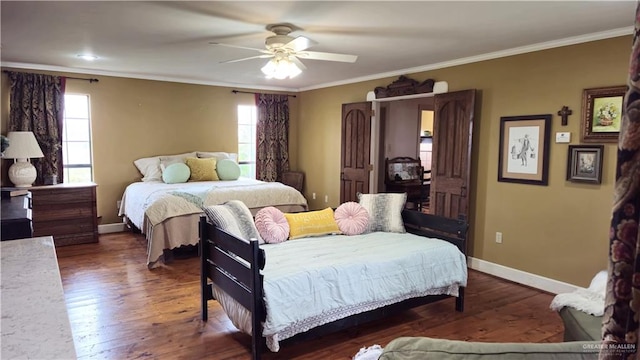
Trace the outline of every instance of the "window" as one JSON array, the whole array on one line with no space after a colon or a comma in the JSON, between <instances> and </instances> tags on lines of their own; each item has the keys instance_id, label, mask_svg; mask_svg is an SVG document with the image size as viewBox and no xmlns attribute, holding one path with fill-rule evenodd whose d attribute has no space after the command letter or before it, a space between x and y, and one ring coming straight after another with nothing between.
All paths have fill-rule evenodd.
<instances>
[{"instance_id":1,"label":"window","mask_svg":"<svg viewBox=\"0 0 640 360\"><path fill-rule=\"evenodd\" d=\"M241 170L241 176L252 178L256 178L256 125L257 113L256 106L246 105L238 105L238 159Z\"/></svg>"},{"instance_id":2,"label":"window","mask_svg":"<svg viewBox=\"0 0 640 360\"><path fill-rule=\"evenodd\" d=\"M92 165L89 99L88 95L77 95L65 94L63 134L63 157L64 183L85 182L92 181Z\"/></svg>"}]
</instances>

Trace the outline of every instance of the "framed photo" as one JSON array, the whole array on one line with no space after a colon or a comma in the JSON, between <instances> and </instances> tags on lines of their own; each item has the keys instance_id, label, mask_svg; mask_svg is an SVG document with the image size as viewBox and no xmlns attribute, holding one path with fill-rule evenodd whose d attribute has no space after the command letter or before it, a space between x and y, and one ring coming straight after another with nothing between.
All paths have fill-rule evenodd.
<instances>
[{"instance_id":1,"label":"framed photo","mask_svg":"<svg viewBox=\"0 0 640 360\"><path fill-rule=\"evenodd\" d=\"M498 175L498 181L538 185L548 185L548 177L549 147L551 127L551 113L541 115L529 115L523 116L501 117L500 122L500 129Z\"/></svg>"},{"instance_id":2,"label":"framed photo","mask_svg":"<svg viewBox=\"0 0 640 360\"><path fill-rule=\"evenodd\" d=\"M585 142L616 142L620 131L622 116L623 99L627 88L625 85L621 86L585 89L583 92L582 115L582 140Z\"/></svg>"},{"instance_id":3,"label":"framed photo","mask_svg":"<svg viewBox=\"0 0 640 360\"><path fill-rule=\"evenodd\" d=\"M567 172L567 180L574 182L583 182L600 184L602 176L602 169L604 145L569 145L568 149Z\"/></svg>"}]
</instances>

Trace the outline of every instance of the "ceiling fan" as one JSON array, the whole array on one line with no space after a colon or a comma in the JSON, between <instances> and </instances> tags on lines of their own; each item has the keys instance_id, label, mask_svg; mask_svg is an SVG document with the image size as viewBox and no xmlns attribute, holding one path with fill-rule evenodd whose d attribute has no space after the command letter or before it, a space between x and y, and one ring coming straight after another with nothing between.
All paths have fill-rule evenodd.
<instances>
[{"instance_id":1,"label":"ceiling fan","mask_svg":"<svg viewBox=\"0 0 640 360\"><path fill-rule=\"evenodd\" d=\"M266 29L276 34L266 38L265 43L265 49L261 49L213 42L209 44L257 51L263 54L237 59L223 61L220 63L231 63L254 59L271 59L262 69L263 73L269 78L273 77L278 79L291 78L301 73L306 67L299 59L306 59L345 62L352 63L357 60L357 55L352 55L311 51L305 50L318 43L310 39L303 36L293 37L289 35L293 30L294 25L281 23L267 25Z\"/></svg>"}]
</instances>

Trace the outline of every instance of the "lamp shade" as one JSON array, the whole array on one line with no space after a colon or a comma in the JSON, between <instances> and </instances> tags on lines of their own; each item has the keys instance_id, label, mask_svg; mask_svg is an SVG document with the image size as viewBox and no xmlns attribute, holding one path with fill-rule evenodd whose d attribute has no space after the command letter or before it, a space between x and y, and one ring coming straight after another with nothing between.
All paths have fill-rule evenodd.
<instances>
[{"instance_id":1,"label":"lamp shade","mask_svg":"<svg viewBox=\"0 0 640 360\"><path fill-rule=\"evenodd\" d=\"M38 158L44 157L44 155L32 131L15 131L8 133L7 137L9 141L9 145L3 154L5 158L21 159Z\"/></svg>"}]
</instances>

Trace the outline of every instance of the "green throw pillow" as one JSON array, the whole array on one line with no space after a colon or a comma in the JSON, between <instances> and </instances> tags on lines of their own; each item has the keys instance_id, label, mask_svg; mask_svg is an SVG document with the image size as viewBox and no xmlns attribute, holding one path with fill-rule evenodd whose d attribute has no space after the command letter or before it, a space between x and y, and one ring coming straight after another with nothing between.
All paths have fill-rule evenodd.
<instances>
[{"instance_id":1,"label":"green throw pillow","mask_svg":"<svg viewBox=\"0 0 640 360\"><path fill-rule=\"evenodd\" d=\"M222 159L217 161L216 169L218 176L220 180L236 180L240 177L241 171L240 167L234 160L228 159Z\"/></svg>"},{"instance_id":2,"label":"green throw pillow","mask_svg":"<svg viewBox=\"0 0 640 360\"><path fill-rule=\"evenodd\" d=\"M178 183L184 183L188 181L190 176L190 168L184 163L174 163L169 165L163 170L162 174L162 178L164 182L169 184Z\"/></svg>"}]
</instances>

